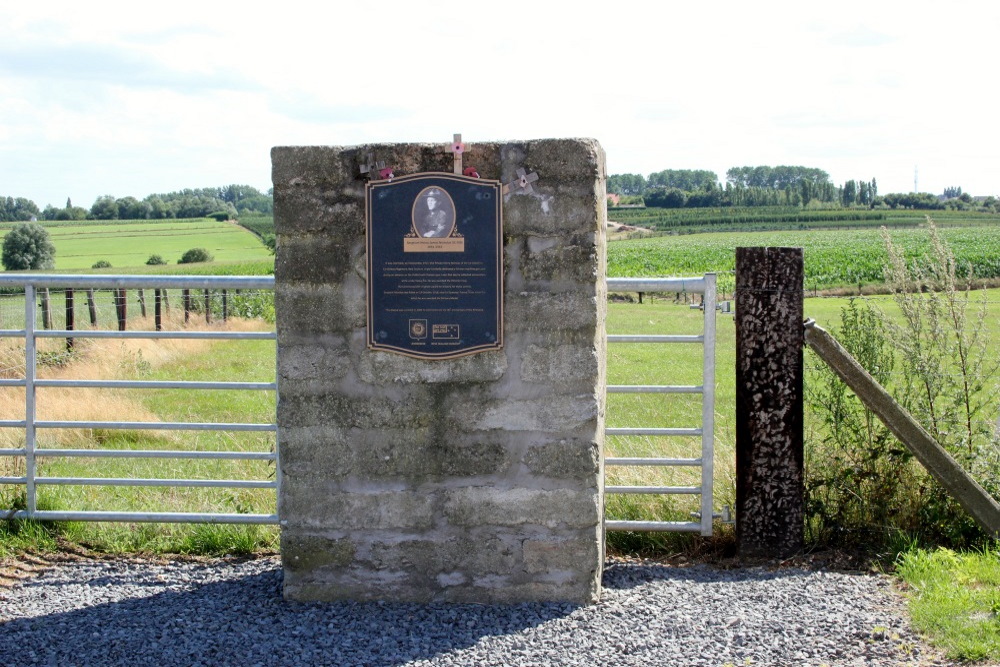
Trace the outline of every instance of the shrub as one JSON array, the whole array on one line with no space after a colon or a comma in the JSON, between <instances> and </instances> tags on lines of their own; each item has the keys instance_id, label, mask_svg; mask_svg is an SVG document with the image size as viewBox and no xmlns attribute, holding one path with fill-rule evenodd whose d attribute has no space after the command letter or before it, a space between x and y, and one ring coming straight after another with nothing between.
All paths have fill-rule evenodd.
<instances>
[{"instance_id":1,"label":"shrub","mask_svg":"<svg viewBox=\"0 0 1000 667\"><path fill-rule=\"evenodd\" d=\"M54 267L55 248L50 239L48 232L39 223L22 223L14 226L4 238L2 249L2 264L6 270L27 270L50 269Z\"/></svg>"},{"instance_id":2,"label":"shrub","mask_svg":"<svg viewBox=\"0 0 1000 667\"><path fill-rule=\"evenodd\" d=\"M207 217L214 219L219 222L230 220L232 217L230 213L226 211L219 211L217 212L210 213Z\"/></svg>"},{"instance_id":3,"label":"shrub","mask_svg":"<svg viewBox=\"0 0 1000 667\"><path fill-rule=\"evenodd\" d=\"M997 388L988 379L995 376L999 362L990 355L985 292L977 304L971 293L971 275L959 276L952 252L929 220L930 254L908 261L883 230L889 260L885 273L899 317L889 318L874 305L852 303L842 311L838 340L993 497L1000 498L1000 437L994 429L988 412L995 403ZM822 367L810 378L809 405L824 425L822 446L811 445L806 479L808 524L818 541L875 549L914 541L964 547L980 543L986 535L930 475L913 463L910 455L839 380Z\"/></svg>"},{"instance_id":4,"label":"shrub","mask_svg":"<svg viewBox=\"0 0 1000 667\"><path fill-rule=\"evenodd\" d=\"M192 248L184 253L178 262L180 264L210 262L214 260L214 258L205 248Z\"/></svg>"},{"instance_id":5,"label":"shrub","mask_svg":"<svg viewBox=\"0 0 1000 667\"><path fill-rule=\"evenodd\" d=\"M163 265L167 264L167 261L157 254L153 254L145 261L146 265Z\"/></svg>"},{"instance_id":6,"label":"shrub","mask_svg":"<svg viewBox=\"0 0 1000 667\"><path fill-rule=\"evenodd\" d=\"M93 269L112 268L112 264L108 261L103 259L94 263L92 266Z\"/></svg>"}]
</instances>

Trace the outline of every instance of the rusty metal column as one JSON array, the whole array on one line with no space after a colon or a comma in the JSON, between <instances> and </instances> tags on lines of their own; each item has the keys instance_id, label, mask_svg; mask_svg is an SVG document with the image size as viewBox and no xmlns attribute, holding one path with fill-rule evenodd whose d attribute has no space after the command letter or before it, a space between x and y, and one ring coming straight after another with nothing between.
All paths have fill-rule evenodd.
<instances>
[{"instance_id":1,"label":"rusty metal column","mask_svg":"<svg viewBox=\"0 0 1000 667\"><path fill-rule=\"evenodd\" d=\"M736 249L735 319L737 352L736 367L736 490L738 550L741 556L783 557L799 551L803 547L804 525L803 439L803 252L801 248L758 248Z\"/></svg>"}]
</instances>

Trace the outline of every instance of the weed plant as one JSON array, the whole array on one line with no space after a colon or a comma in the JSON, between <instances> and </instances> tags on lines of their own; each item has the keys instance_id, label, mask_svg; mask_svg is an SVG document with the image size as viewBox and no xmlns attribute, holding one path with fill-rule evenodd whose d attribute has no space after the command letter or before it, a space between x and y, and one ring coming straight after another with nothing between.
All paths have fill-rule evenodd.
<instances>
[{"instance_id":1,"label":"weed plant","mask_svg":"<svg viewBox=\"0 0 1000 667\"><path fill-rule=\"evenodd\" d=\"M834 332L842 344L990 494L1000 498L1000 444L997 433L986 417L986 408L995 404L997 361L990 353L985 291L979 300L973 299L971 271L959 272L951 250L932 223L927 226L930 253L907 259L886 232L884 238L889 260L885 275L898 316L891 316L874 303L851 301L842 309L840 326ZM890 551L912 542L963 547L982 543L987 537L953 499L913 460L912 456L830 371L821 367L810 379L806 398L818 423L807 456L807 515L812 541Z\"/></svg>"}]
</instances>

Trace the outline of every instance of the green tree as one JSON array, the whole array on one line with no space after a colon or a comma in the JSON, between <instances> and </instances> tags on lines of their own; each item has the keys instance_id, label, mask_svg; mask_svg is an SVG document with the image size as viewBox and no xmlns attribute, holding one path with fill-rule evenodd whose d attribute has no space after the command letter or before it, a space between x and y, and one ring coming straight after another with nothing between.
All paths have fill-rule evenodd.
<instances>
[{"instance_id":1,"label":"green tree","mask_svg":"<svg viewBox=\"0 0 1000 667\"><path fill-rule=\"evenodd\" d=\"M50 239L47 231L39 223L26 223L17 225L4 237L2 249L2 262L5 270L27 270L50 269L54 267L55 248Z\"/></svg>"},{"instance_id":2,"label":"green tree","mask_svg":"<svg viewBox=\"0 0 1000 667\"><path fill-rule=\"evenodd\" d=\"M118 206L114 197L110 195L106 195L97 198L91 208L91 214L94 219L118 219Z\"/></svg>"},{"instance_id":3,"label":"green tree","mask_svg":"<svg viewBox=\"0 0 1000 667\"><path fill-rule=\"evenodd\" d=\"M657 187L648 191L644 198L645 205L649 207L676 208L683 208L687 202L687 194L678 188Z\"/></svg>"},{"instance_id":4,"label":"green tree","mask_svg":"<svg viewBox=\"0 0 1000 667\"><path fill-rule=\"evenodd\" d=\"M22 197L13 198L14 197L0 197L0 221L29 221L40 214L38 207L33 201Z\"/></svg>"}]
</instances>

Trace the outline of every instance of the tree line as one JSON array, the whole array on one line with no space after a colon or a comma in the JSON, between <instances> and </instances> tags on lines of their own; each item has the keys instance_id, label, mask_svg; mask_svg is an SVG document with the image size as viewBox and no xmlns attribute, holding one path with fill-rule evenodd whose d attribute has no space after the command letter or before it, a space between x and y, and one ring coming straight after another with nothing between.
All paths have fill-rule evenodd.
<instances>
[{"instance_id":1,"label":"tree line","mask_svg":"<svg viewBox=\"0 0 1000 667\"><path fill-rule=\"evenodd\" d=\"M721 184L715 172L706 170L670 169L652 173L648 177L632 173L610 175L607 180L607 192L619 195L621 204L644 205L650 207L674 208L785 206L818 207L944 209L1000 211L1000 203L993 196L977 201L958 187L948 187L941 197L928 193L895 193L879 195L877 180L849 180L838 186L833 183L826 171L812 167L779 165L734 167L727 170L725 185Z\"/></svg>"},{"instance_id":2,"label":"tree line","mask_svg":"<svg viewBox=\"0 0 1000 667\"><path fill-rule=\"evenodd\" d=\"M130 196L118 198L108 195L98 197L89 209L74 205L69 197L63 209L48 205L42 210L31 200L21 197L0 197L0 222L28 221L34 219L50 221L66 220L157 219L211 217L234 220L244 213L257 214L273 214L272 190L263 193L252 186L235 184L214 188L186 189L180 191L160 194L152 194L140 200Z\"/></svg>"}]
</instances>

